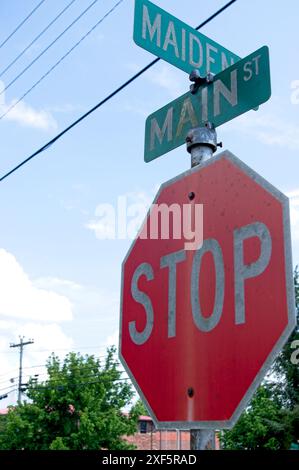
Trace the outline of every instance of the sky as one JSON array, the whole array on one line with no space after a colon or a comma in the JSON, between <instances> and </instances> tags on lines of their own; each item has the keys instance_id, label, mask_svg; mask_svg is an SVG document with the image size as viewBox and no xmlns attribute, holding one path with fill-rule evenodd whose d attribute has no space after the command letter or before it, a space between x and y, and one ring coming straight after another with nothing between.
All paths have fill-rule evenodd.
<instances>
[{"instance_id":1,"label":"sky","mask_svg":"<svg viewBox=\"0 0 299 470\"><path fill-rule=\"evenodd\" d=\"M2 224L0 234L0 395L15 388L18 371L18 349L8 347L19 340L19 335L34 339L34 344L26 346L24 353L24 376L38 372L41 378L45 370L42 366L52 351L63 357L70 350L104 357L107 346L118 343L120 280L121 263L131 243L130 237L115 239L114 214L122 204L128 207L128 230L133 237L142 221L134 218L139 208L148 207L161 183L189 169L191 159L183 146L147 164L143 160L145 118L150 114L187 91L190 84L187 74L161 61L63 137L45 152L0 183L0 214ZM203 28L202 32L242 58L266 44L270 50L272 97L256 111L251 111L218 128L218 140L228 149L279 189L290 197L294 267L299 261L299 102L298 29L299 5L297 0L290 0L286 3L267 0L240 0ZM134 0L124 0L109 16L30 93L4 117L0 119L1 146L0 177L62 130L70 123L102 99L152 60L154 56L133 43ZM7 85L32 61L90 4L92 0L76 0L45 34L3 75L3 70L67 4L70 0L46 0L23 26L0 49L0 90ZM71 28L17 80L0 97L1 116L118 2L110 0L98 0L82 18ZM156 4L194 28L223 5L224 1L199 2L194 0L177 1L155 0ZM37 0L0 2L0 44L37 4ZM0 408L15 402L16 392L0 403ZM102 218L107 207L112 208L109 218Z\"/></svg>"}]
</instances>

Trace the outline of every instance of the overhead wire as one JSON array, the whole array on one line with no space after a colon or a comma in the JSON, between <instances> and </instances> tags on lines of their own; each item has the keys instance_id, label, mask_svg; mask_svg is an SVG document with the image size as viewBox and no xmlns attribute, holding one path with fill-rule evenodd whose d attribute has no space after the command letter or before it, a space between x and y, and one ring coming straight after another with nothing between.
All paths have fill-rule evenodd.
<instances>
[{"instance_id":1,"label":"overhead wire","mask_svg":"<svg viewBox=\"0 0 299 470\"><path fill-rule=\"evenodd\" d=\"M92 366L88 367L83 366L83 368L78 366L77 368L67 368L67 372L72 371L72 372L77 370L83 372L95 370ZM48 376L48 372L44 372L36 374L32 374L26 373L28 374L23 374L23 378L27 378L28 380L31 378ZM9 379L1 380L0 384L5 383L9 381L12 383L18 380L18 376L14 376ZM125 373L125 371L119 370L116 371L120 373ZM120 364L115 362L114 365L119 366ZM103 371L100 368L99 373ZM64 370L60 370L61 373ZM94 376L94 375L95 374L91 375Z\"/></svg>"},{"instance_id":2,"label":"overhead wire","mask_svg":"<svg viewBox=\"0 0 299 470\"><path fill-rule=\"evenodd\" d=\"M47 24L47 25L30 43L12 60L0 74L0 78L24 55L32 46L36 41L42 37L42 36L56 21L70 8L73 3L77 1L78 0L71 0L59 13L51 22Z\"/></svg>"},{"instance_id":3,"label":"overhead wire","mask_svg":"<svg viewBox=\"0 0 299 470\"><path fill-rule=\"evenodd\" d=\"M103 383L103 380L99 380L95 381L88 382L70 383L63 383L56 385L44 385L37 384L34 388L35 390L54 389L61 390L59 389L70 388L74 388L78 386L83 386ZM115 382L121 382L130 380L128 377L126 378L121 378L113 379L110 381Z\"/></svg>"},{"instance_id":4,"label":"overhead wire","mask_svg":"<svg viewBox=\"0 0 299 470\"><path fill-rule=\"evenodd\" d=\"M44 384L36 382L33 386L34 390L69 388L85 385L97 384L102 383L109 377L100 375L104 372L102 371L99 372L99 377L92 375L84 377L78 377L78 379L82 379L82 382L71 382L70 380L66 380L66 382L62 383L62 378L56 379L48 379L48 383ZM121 382L130 380L129 377L117 377L119 378L110 379L111 382ZM14 387L15 389L15 384L11 385L0 389L0 393L1 392L7 393L11 391L10 389ZM23 388L28 388L28 383L22 383L21 386ZM83 379L93 378L98 380L88 381Z\"/></svg>"},{"instance_id":5,"label":"overhead wire","mask_svg":"<svg viewBox=\"0 0 299 470\"><path fill-rule=\"evenodd\" d=\"M61 62L83 42L100 24L118 7L124 0L119 0L101 19L97 21L95 25L70 48L51 68L36 82L18 99L0 116L0 120L4 118L12 109L16 107L18 103L19 103L45 79ZM1 96L1 91L0 94Z\"/></svg>"},{"instance_id":6,"label":"overhead wire","mask_svg":"<svg viewBox=\"0 0 299 470\"><path fill-rule=\"evenodd\" d=\"M31 68L34 63L35 63L62 37L94 6L99 0L93 0L89 5L89 6L82 11L75 19L75 20L71 23L45 48L14 78L0 91L0 96L14 84L25 72Z\"/></svg>"},{"instance_id":7,"label":"overhead wire","mask_svg":"<svg viewBox=\"0 0 299 470\"><path fill-rule=\"evenodd\" d=\"M37 10L46 0L41 0L38 4L25 18L9 35L1 44L0 42L0 50L13 36L25 23Z\"/></svg>"},{"instance_id":8,"label":"overhead wire","mask_svg":"<svg viewBox=\"0 0 299 470\"><path fill-rule=\"evenodd\" d=\"M55 348L55 351L51 348L47 349L34 349L33 351L34 353L39 352L46 352L53 353L51 352L61 351L81 352L81 350L87 350L92 349L97 350L95 349L100 349L99 345L95 346L78 346L77 345L76 350L72 350L69 348ZM6 354L4 355L11 354L15 354L15 351L0 351L0 354ZM106 357L104 356L99 356L102 357Z\"/></svg>"},{"instance_id":9,"label":"overhead wire","mask_svg":"<svg viewBox=\"0 0 299 470\"><path fill-rule=\"evenodd\" d=\"M46 365L44 364L36 364L38 365L27 366L23 367L23 370L32 369L42 367L46 367ZM9 376L9 375L17 370L19 370L19 368L15 367L17 368L11 369L7 372L5 374L1 374L0 377ZM96 356L95 359L102 359L105 361L108 357L107 355L105 356ZM115 363L119 365L120 364L119 361L114 361ZM89 366L92 367L94 366Z\"/></svg>"},{"instance_id":10,"label":"overhead wire","mask_svg":"<svg viewBox=\"0 0 299 470\"><path fill-rule=\"evenodd\" d=\"M116 89L107 96L86 112L74 121L49 141L37 150L6 173L0 177L0 183L26 164L31 160L42 153L49 148L56 142L64 135L95 111L112 98L134 81L154 65L160 60L160 58L156 58ZM197 27L196 26L196 30L200 29L211 21L223 12L238 0L231 0L227 3L208 18Z\"/></svg>"},{"instance_id":11,"label":"overhead wire","mask_svg":"<svg viewBox=\"0 0 299 470\"><path fill-rule=\"evenodd\" d=\"M0 392L4 390L11 389L9 388L15 387L15 384L11 384L13 385L10 385L0 389Z\"/></svg>"},{"instance_id":12,"label":"overhead wire","mask_svg":"<svg viewBox=\"0 0 299 470\"><path fill-rule=\"evenodd\" d=\"M91 373L95 368L94 366L85 366L81 367L80 366L76 367L67 367L66 372L72 372L79 371L84 373L87 372ZM0 381L0 384L5 383L12 381L12 385L7 385L3 388L0 389L0 391L5 390L11 388L15 386L14 382L18 380L17 376ZM46 371L45 373L35 374L23 374L23 379L28 381L35 378L43 376L47 376L48 374ZM95 373L84 377L81 377L82 379L95 378L97 374L101 374L106 371L102 369L97 369L99 370L95 370ZM113 361L112 365L117 367L121 364L117 361ZM29 368L46 367L45 365L32 366L26 367ZM117 373L121 374L125 374L125 371L115 369ZM60 381L61 379L57 379L47 378L52 382ZM59 373L64 373L63 369L60 369ZM23 370L27 368L24 366Z\"/></svg>"}]
</instances>

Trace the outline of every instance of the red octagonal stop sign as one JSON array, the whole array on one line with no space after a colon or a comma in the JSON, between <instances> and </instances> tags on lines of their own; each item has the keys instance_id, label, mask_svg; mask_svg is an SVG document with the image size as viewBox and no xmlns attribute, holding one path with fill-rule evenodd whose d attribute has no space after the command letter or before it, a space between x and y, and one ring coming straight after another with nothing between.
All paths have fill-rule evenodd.
<instances>
[{"instance_id":1,"label":"red octagonal stop sign","mask_svg":"<svg viewBox=\"0 0 299 470\"><path fill-rule=\"evenodd\" d=\"M120 358L140 395L145 401L157 426L161 428L205 428L218 429L231 427L236 421L295 326L295 316L288 199L270 184L230 153L226 151L203 164L162 185L154 201L157 207L168 208L169 220L161 219L162 212L151 210L138 237L133 243L123 263L120 333ZM184 235L184 207L198 233L202 230L203 240L191 249ZM196 224L196 209L203 207L203 225ZM150 237L150 226L154 235Z\"/></svg>"}]
</instances>

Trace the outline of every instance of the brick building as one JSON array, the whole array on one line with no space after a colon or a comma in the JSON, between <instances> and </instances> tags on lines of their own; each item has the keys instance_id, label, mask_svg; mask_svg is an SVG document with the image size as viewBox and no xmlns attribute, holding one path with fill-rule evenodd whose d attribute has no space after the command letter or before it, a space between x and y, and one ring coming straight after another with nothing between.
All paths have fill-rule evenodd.
<instances>
[{"instance_id":1,"label":"brick building","mask_svg":"<svg viewBox=\"0 0 299 470\"><path fill-rule=\"evenodd\" d=\"M138 423L138 430L135 435L126 437L126 440L136 446L138 450L190 450L190 431L170 430L158 430L156 429L152 420L149 416L140 416ZM219 442L216 437L215 449L219 450Z\"/></svg>"}]
</instances>

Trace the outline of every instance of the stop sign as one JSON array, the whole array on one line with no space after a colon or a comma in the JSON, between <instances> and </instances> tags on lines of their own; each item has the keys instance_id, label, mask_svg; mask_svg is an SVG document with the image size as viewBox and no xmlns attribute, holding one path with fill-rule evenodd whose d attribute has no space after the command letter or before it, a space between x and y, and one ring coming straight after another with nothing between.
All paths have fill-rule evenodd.
<instances>
[{"instance_id":1,"label":"stop sign","mask_svg":"<svg viewBox=\"0 0 299 470\"><path fill-rule=\"evenodd\" d=\"M280 192L229 152L225 151L202 165L186 172L162 185L155 199L155 208L169 208L167 223L158 210L151 209L142 228L123 262L120 331L120 359L159 428L209 428L213 429L230 428L236 421L295 326L295 309L292 266L288 199ZM202 233L202 240L197 239L193 247L187 243L184 228L184 213L188 208L197 234ZM202 225L196 224L196 208L202 208ZM158 223L158 234L150 231Z\"/></svg>"}]
</instances>

